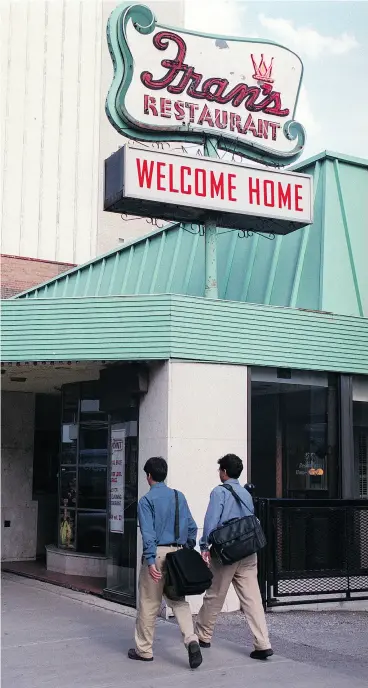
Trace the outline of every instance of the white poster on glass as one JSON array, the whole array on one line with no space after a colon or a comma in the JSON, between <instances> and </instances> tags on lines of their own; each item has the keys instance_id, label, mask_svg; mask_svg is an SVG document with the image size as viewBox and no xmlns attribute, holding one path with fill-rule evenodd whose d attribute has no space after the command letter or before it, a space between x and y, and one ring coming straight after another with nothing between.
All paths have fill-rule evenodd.
<instances>
[{"instance_id":1,"label":"white poster on glass","mask_svg":"<svg viewBox=\"0 0 368 688\"><path fill-rule=\"evenodd\" d=\"M126 433L124 429L118 426L111 429L111 466L110 489L110 532L124 533L124 487L125 465L125 453Z\"/></svg>"}]
</instances>

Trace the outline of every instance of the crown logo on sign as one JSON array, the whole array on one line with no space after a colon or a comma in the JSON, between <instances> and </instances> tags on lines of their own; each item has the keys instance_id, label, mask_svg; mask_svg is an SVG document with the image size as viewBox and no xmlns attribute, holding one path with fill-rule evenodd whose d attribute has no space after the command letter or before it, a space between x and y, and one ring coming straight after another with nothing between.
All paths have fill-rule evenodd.
<instances>
[{"instance_id":1,"label":"crown logo on sign","mask_svg":"<svg viewBox=\"0 0 368 688\"><path fill-rule=\"evenodd\" d=\"M273 63L273 56L271 59L271 64L267 67L264 60L264 56L265 55L261 54L261 60L258 66L255 61L253 53L251 57L253 63L254 71L253 78L258 81L261 81L269 83L273 83L274 79L271 78Z\"/></svg>"}]
</instances>

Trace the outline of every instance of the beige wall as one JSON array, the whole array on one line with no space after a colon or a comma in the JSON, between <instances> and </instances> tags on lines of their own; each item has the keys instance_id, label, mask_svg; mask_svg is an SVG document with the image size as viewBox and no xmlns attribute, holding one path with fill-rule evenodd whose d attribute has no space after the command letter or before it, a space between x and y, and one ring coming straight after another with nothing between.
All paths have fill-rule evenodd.
<instances>
[{"instance_id":1,"label":"beige wall","mask_svg":"<svg viewBox=\"0 0 368 688\"><path fill-rule=\"evenodd\" d=\"M34 421L34 408L35 398L33 394L16 392L2 392L1 474L2 490L1 514L2 536L2 560L17 560L34 559L36 555L37 529L37 502L32 501L33 461ZM10 527L5 527L5 521L10 521Z\"/></svg>"},{"instance_id":2,"label":"beige wall","mask_svg":"<svg viewBox=\"0 0 368 688\"><path fill-rule=\"evenodd\" d=\"M111 83L113 68L106 41L106 24L111 11L119 4L119 0L2 0L0 4L1 22L0 36L2 87L0 103L2 138L0 170L3 186L3 203L0 219L2 231L1 253L80 264L120 244L119 238L125 239L149 232L153 228L142 219L124 223L119 215L102 212L103 161L125 141L108 122L104 109L106 95ZM183 24L184 4L182 0L157 1L151 0L150 4L161 21L178 26Z\"/></svg>"},{"instance_id":3,"label":"beige wall","mask_svg":"<svg viewBox=\"0 0 368 688\"><path fill-rule=\"evenodd\" d=\"M202 534L204 517L211 489L218 484L217 459L225 453L236 453L243 459L245 470L240 480L246 481L247 439L247 367L173 361L154 365L151 372L149 390L141 405L139 451L140 470L139 497L148 490L142 469L147 458L157 454L167 458L169 467L168 485L184 491L199 529L199 538ZM225 603L224 611L233 611L240 606L232 588ZM199 610L201 598L190 598L193 611Z\"/></svg>"}]
</instances>

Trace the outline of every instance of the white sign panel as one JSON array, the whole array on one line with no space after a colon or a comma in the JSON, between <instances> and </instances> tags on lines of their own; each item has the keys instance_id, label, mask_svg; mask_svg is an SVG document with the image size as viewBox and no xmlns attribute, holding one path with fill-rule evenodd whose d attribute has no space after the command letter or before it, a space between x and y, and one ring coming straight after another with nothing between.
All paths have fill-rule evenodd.
<instances>
[{"instance_id":1,"label":"white sign panel","mask_svg":"<svg viewBox=\"0 0 368 688\"><path fill-rule=\"evenodd\" d=\"M126 434L124 429L111 427L111 461L110 494L110 532L124 533L124 496L125 458L125 444Z\"/></svg>"},{"instance_id":2,"label":"white sign panel","mask_svg":"<svg viewBox=\"0 0 368 688\"><path fill-rule=\"evenodd\" d=\"M245 215L283 220L303 225L312 223L312 178L308 175L291 172L282 172L271 169L262 169L205 158L194 158L152 150L144 150L126 145L124 153L124 198L144 199L148 201L200 209L227 214Z\"/></svg>"},{"instance_id":3,"label":"white sign panel","mask_svg":"<svg viewBox=\"0 0 368 688\"><path fill-rule=\"evenodd\" d=\"M199 140L203 135L216 137L218 147L256 159L277 159L281 165L299 157L305 142L305 130L294 119L304 68L299 57L286 47L266 40L220 37L179 30L157 24L154 16L149 8L136 5L123 10L119 8L112 13L108 27L108 42L114 65L114 80L107 98L106 110L111 123L122 133L133 138L142 139L155 136L157 140L175 140Z\"/></svg>"}]
</instances>

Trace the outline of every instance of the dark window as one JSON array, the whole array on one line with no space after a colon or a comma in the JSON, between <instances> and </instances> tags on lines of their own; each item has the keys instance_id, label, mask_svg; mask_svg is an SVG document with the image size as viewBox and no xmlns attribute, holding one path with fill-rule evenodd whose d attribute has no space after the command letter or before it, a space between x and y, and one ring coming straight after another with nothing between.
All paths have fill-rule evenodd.
<instances>
[{"instance_id":1,"label":"dark window","mask_svg":"<svg viewBox=\"0 0 368 688\"><path fill-rule=\"evenodd\" d=\"M311 374L310 381L306 372L292 371L293 384L288 380L276 382L252 378L251 436L252 447L251 462L251 476L258 496L299 498L338 497L337 432L337 390L335 378L322 374L320 380L317 374Z\"/></svg>"}]
</instances>

